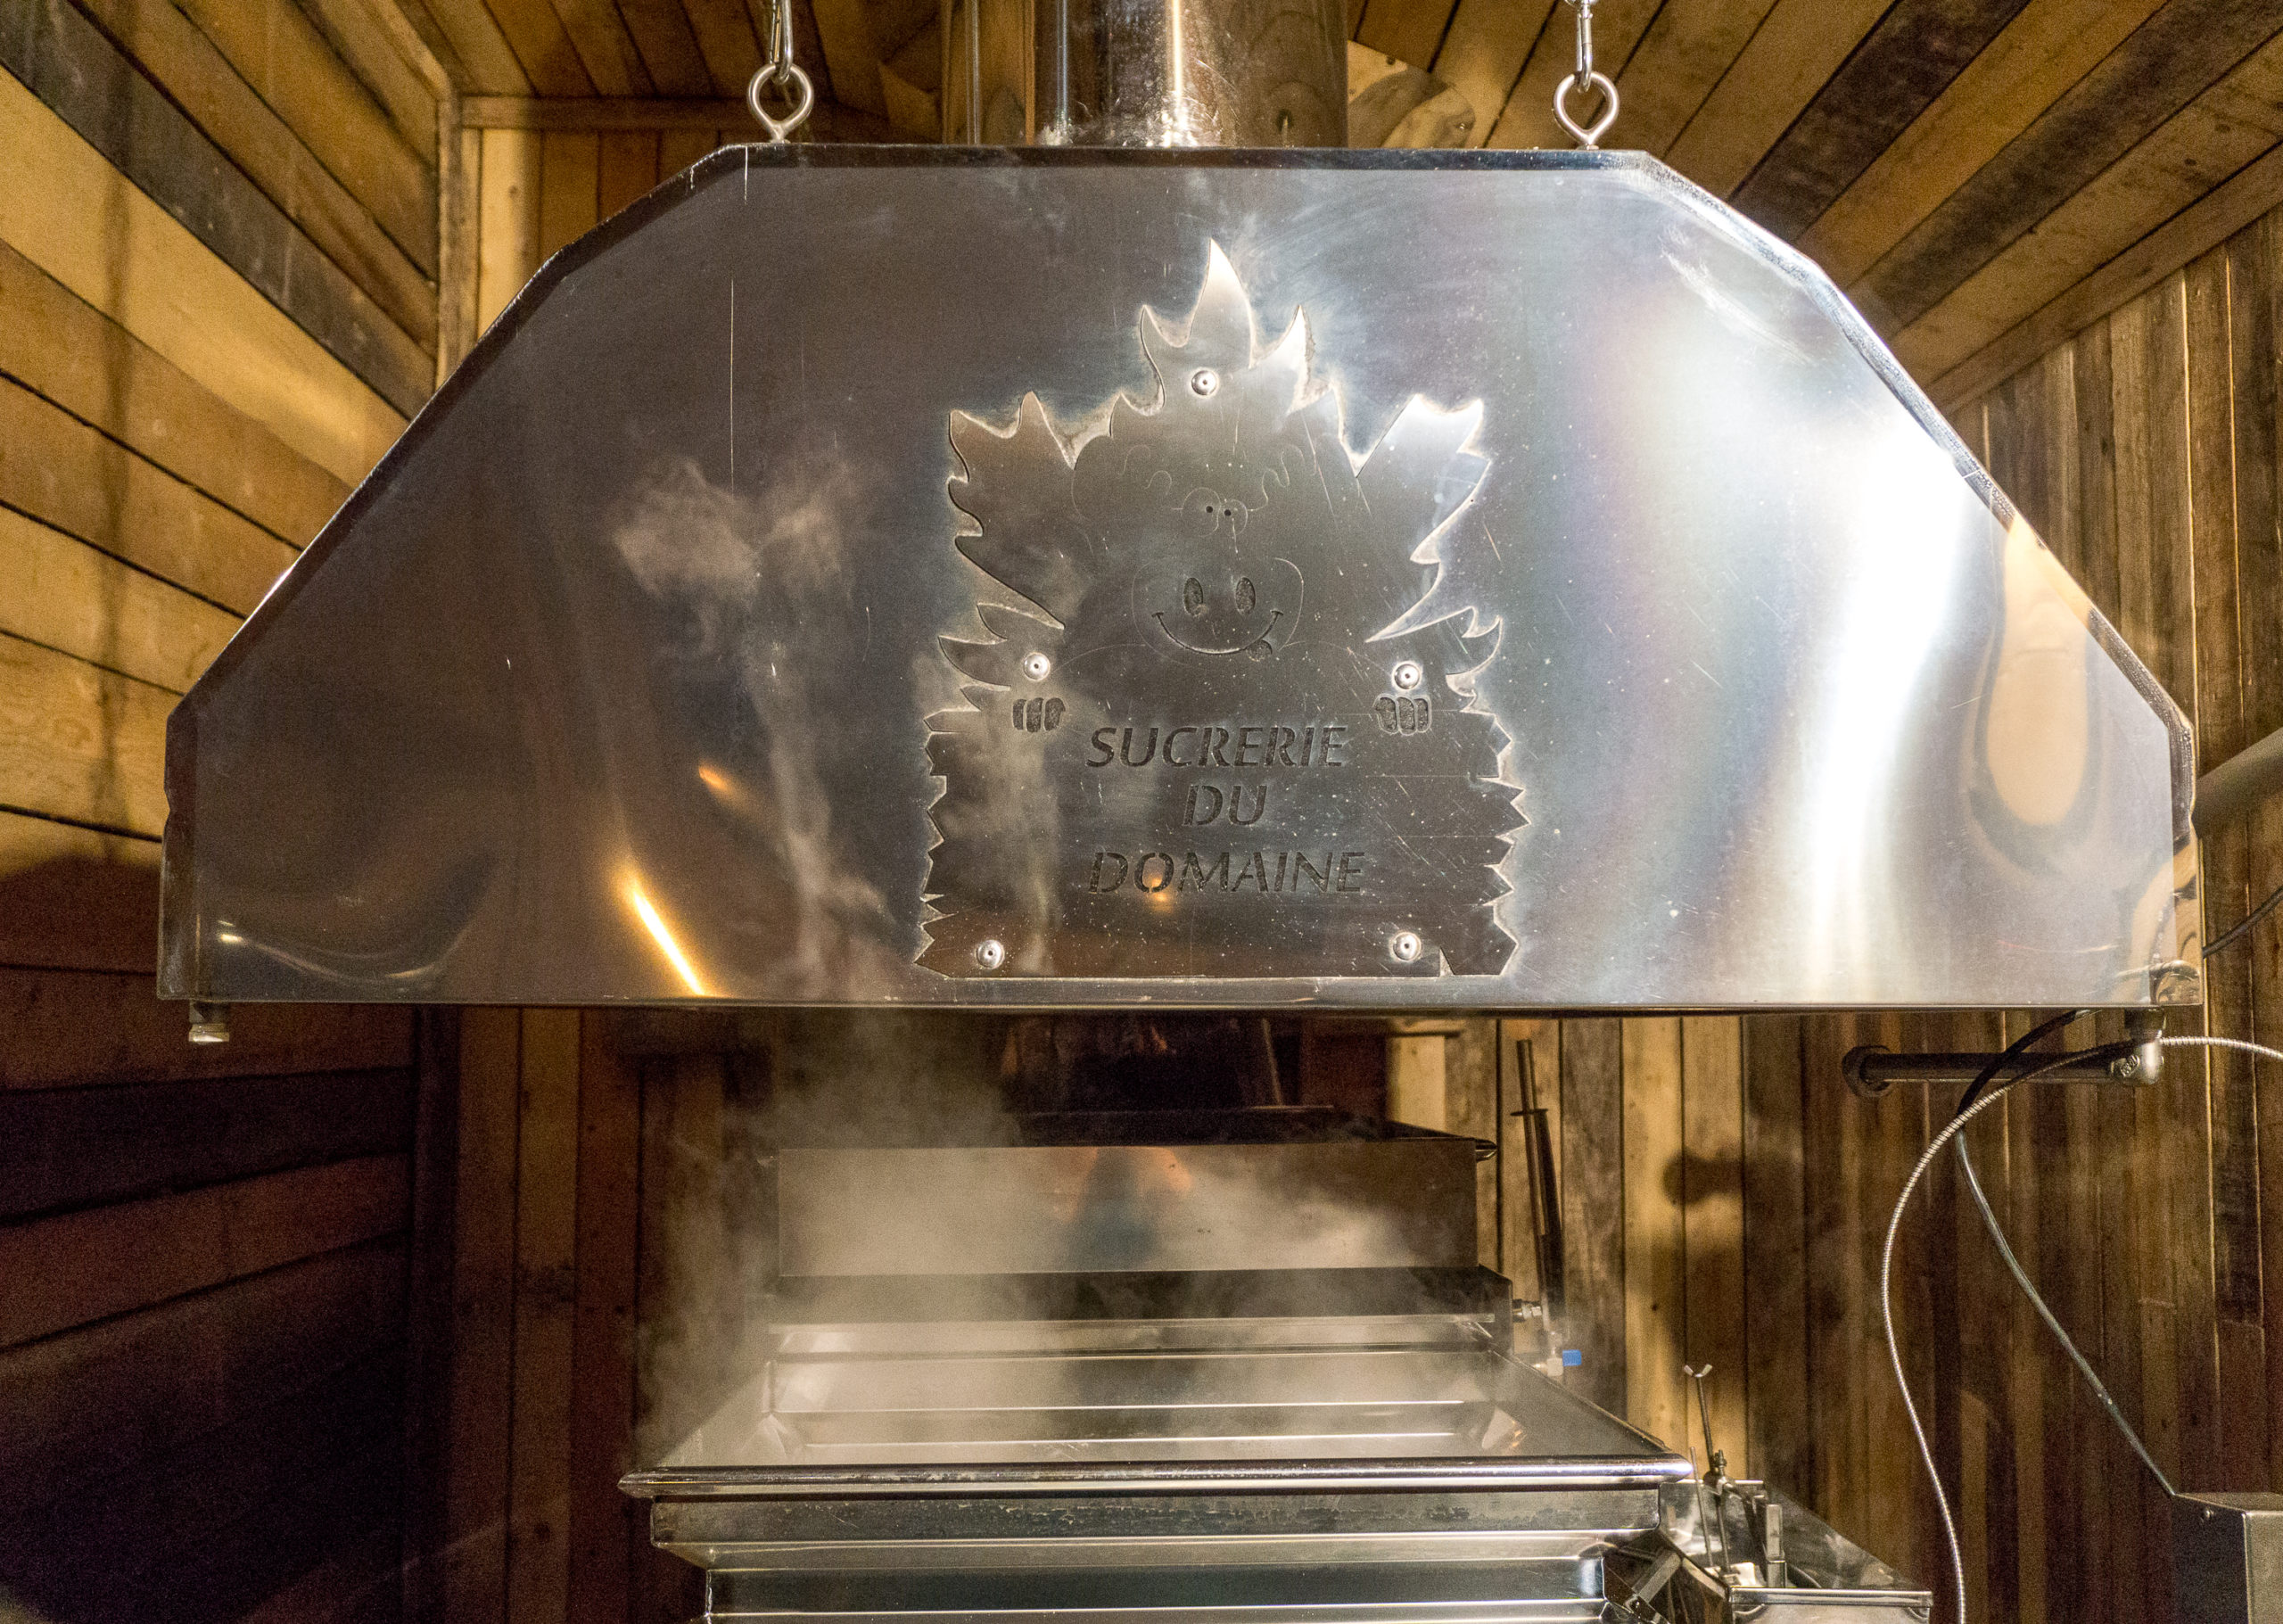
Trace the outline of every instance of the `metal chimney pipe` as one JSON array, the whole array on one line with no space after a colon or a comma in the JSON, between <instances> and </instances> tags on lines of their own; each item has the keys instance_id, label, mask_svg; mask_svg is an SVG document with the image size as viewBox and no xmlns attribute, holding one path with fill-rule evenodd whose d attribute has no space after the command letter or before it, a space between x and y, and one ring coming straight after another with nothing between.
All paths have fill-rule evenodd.
<instances>
[{"instance_id":1,"label":"metal chimney pipe","mask_svg":"<svg viewBox=\"0 0 2283 1624\"><path fill-rule=\"evenodd\" d=\"M1342 0L944 0L944 139L952 144L1194 147L1345 146L1347 136L1345 6Z\"/></svg>"}]
</instances>

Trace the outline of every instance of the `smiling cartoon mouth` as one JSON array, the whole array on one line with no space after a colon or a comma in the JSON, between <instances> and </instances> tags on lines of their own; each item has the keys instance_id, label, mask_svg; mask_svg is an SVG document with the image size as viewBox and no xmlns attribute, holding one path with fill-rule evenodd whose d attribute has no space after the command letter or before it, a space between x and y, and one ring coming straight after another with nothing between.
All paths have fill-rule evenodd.
<instances>
[{"instance_id":1,"label":"smiling cartoon mouth","mask_svg":"<svg viewBox=\"0 0 2283 1624\"><path fill-rule=\"evenodd\" d=\"M1283 614L1283 610L1273 610L1270 623L1258 637L1243 643L1224 648L1207 647L1188 642L1172 631L1163 611L1154 612L1153 616L1167 639L1184 650L1208 656L1223 656L1244 653L1257 658L1273 652L1273 635Z\"/></svg>"}]
</instances>

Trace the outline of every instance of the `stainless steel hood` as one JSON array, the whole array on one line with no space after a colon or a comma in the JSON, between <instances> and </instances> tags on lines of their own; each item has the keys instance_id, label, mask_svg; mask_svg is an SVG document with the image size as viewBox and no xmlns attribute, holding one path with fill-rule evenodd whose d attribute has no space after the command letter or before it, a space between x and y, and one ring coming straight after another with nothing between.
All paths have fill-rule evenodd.
<instances>
[{"instance_id":1,"label":"stainless steel hood","mask_svg":"<svg viewBox=\"0 0 2283 1624\"><path fill-rule=\"evenodd\" d=\"M724 150L549 262L177 709L169 729L161 990L194 1000L1609 1007L2127 1005L2196 1000L2198 924L2186 723L1838 293L1811 265L1650 159L1636 155L809 148Z\"/></svg>"}]
</instances>

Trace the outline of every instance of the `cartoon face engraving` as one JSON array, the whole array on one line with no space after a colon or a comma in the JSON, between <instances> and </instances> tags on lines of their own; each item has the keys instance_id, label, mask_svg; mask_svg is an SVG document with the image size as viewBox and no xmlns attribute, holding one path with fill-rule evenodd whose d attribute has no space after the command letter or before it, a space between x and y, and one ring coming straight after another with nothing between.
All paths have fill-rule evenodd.
<instances>
[{"instance_id":1,"label":"cartoon face engraving","mask_svg":"<svg viewBox=\"0 0 2283 1624\"><path fill-rule=\"evenodd\" d=\"M945 787L931 811L928 943L919 961L946 975L1281 977L1497 974L1514 947L1495 916L1500 864L1522 819L1500 767L1504 738L1469 680L1498 642L1463 600L1440 601L1441 545L1488 468L1471 443L1481 407L1442 409L1413 396L1362 455L1348 448L1337 394L1314 375L1304 317L1265 347L1235 270L1214 247L1194 308L1180 326L1143 310L1141 344L1156 382L1064 429L1029 395L1004 426L952 415L959 550L996 584L975 609L985 639L952 629L941 644L968 706L930 716L929 757ZM1004 954L979 970L977 944L987 940Z\"/></svg>"},{"instance_id":2,"label":"cartoon face engraving","mask_svg":"<svg viewBox=\"0 0 2283 1624\"><path fill-rule=\"evenodd\" d=\"M1135 614L1166 641L1183 653L1211 658L1245 655L1255 661L1265 659L1292 636L1299 624L1304 583L1298 567L1287 558L1250 556L1245 549L1222 548L1199 556L1186 572L1177 568L1159 569L1137 581Z\"/></svg>"}]
</instances>

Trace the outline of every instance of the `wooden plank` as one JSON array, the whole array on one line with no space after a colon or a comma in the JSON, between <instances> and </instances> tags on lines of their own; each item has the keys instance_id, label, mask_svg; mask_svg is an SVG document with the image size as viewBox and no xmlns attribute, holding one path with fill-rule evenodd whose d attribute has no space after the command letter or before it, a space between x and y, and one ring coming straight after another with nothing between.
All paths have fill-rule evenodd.
<instances>
[{"instance_id":1,"label":"wooden plank","mask_svg":"<svg viewBox=\"0 0 2283 1624\"><path fill-rule=\"evenodd\" d=\"M1746 1413L1748 1373L1744 1234L1743 1068L1742 1025L1735 1017L1704 1017L1682 1021L1682 1141L1680 1202L1683 1229L1684 1356L1688 1365L1713 1367L1706 1386L1715 1447L1725 1453L1731 1475L1753 1476Z\"/></svg>"},{"instance_id":2,"label":"wooden plank","mask_svg":"<svg viewBox=\"0 0 2283 1624\"><path fill-rule=\"evenodd\" d=\"M11 1564L10 1584L49 1604L62 1597L62 1617L235 1618L218 1603L232 1598L257 1599L300 1565L279 1557L304 1544L331 1545L337 1529L311 1494L348 1460L368 1460L389 1443L401 1377L391 1352L380 1351L281 1395L258 1395L255 1408L231 1423L137 1463L136 1470L92 1480L63 1465L53 1486L62 1491L54 1502L11 1520L0 1533L20 1558ZM208 1580L195 1595L215 1611L185 1613L180 1586Z\"/></svg>"},{"instance_id":3,"label":"wooden plank","mask_svg":"<svg viewBox=\"0 0 2283 1624\"><path fill-rule=\"evenodd\" d=\"M480 245L482 131L456 126L445 145L449 155L444 166L440 252L445 269L441 275L439 304L438 377L440 384L465 359L480 336L477 314L480 283Z\"/></svg>"},{"instance_id":4,"label":"wooden plank","mask_svg":"<svg viewBox=\"0 0 2283 1624\"><path fill-rule=\"evenodd\" d=\"M174 697L166 691L14 638L0 634L0 808L63 819L107 830L155 837L163 828L166 808L161 776L165 722Z\"/></svg>"},{"instance_id":5,"label":"wooden plank","mask_svg":"<svg viewBox=\"0 0 2283 1624\"><path fill-rule=\"evenodd\" d=\"M1799 244L1843 286L1857 279L2132 32L2165 0L2031 0L1987 48L1876 158L1799 239Z\"/></svg>"},{"instance_id":6,"label":"wooden plank","mask_svg":"<svg viewBox=\"0 0 2283 1624\"><path fill-rule=\"evenodd\" d=\"M1542 29L1504 106L1500 109L1487 144L1494 148L1539 147L1568 149L1576 144L1556 121L1552 105L1559 81L1575 72L1576 45L1573 12L1564 6L1554 11ZM1598 0L1593 15L1596 70L1620 80L1627 62L1657 11L1661 0ZM1572 107L1583 113L1588 108L1583 98L1573 97ZM1626 141L1620 118L1616 139Z\"/></svg>"},{"instance_id":7,"label":"wooden plank","mask_svg":"<svg viewBox=\"0 0 2283 1624\"><path fill-rule=\"evenodd\" d=\"M1446 1131L1450 1122L1446 1076L1446 1036L1438 1035L1390 1036L1387 1041L1388 1119L1438 1132Z\"/></svg>"},{"instance_id":8,"label":"wooden plank","mask_svg":"<svg viewBox=\"0 0 2283 1624\"><path fill-rule=\"evenodd\" d=\"M159 1002L151 976L55 970L0 969L0 1090L40 1089L231 1076L244 1076L406 1065L409 1062L410 1010L389 1006L247 1004L235 1007L228 1044L189 1045L183 1004Z\"/></svg>"},{"instance_id":9,"label":"wooden plank","mask_svg":"<svg viewBox=\"0 0 2283 1624\"><path fill-rule=\"evenodd\" d=\"M0 75L0 238L237 409L269 427L285 444L348 482L361 478L401 431L404 417L168 213L142 193L12 76Z\"/></svg>"},{"instance_id":10,"label":"wooden plank","mask_svg":"<svg viewBox=\"0 0 2283 1624\"><path fill-rule=\"evenodd\" d=\"M1455 0L1368 0L1360 26L1352 34L1356 41L1407 64L1421 65L1433 62L1455 10Z\"/></svg>"},{"instance_id":11,"label":"wooden plank","mask_svg":"<svg viewBox=\"0 0 2283 1624\"><path fill-rule=\"evenodd\" d=\"M320 31L293 0L176 0L243 77L415 262L432 274L437 263L434 171L327 44Z\"/></svg>"},{"instance_id":12,"label":"wooden plank","mask_svg":"<svg viewBox=\"0 0 2283 1624\"><path fill-rule=\"evenodd\" d=\"M864 0L814 0L812 9L835 101L884 118L886 109L879 77L880 50Z\"/></svg>"},{"instance_id":13,"label":"wooden plank","mask_svg":"<svg viewBox=\"0 0 2283 1624\"><path fill-rule=\"evenodd\" d=\"M363 203L332 175L291 128L249 87L206 36L178 10L153 0L90 0L89 12L118 43L256 186L416 343L433 350L434 336L434 263L418 264L383 231ZM434 102L427 95L426 128L431 147L435 138ZM345 0L330 0L341 11L357 10Z\"/></svg>"},{"instance_id":14,"label":"wooden plank","mask_svg":"<svg viewBox=\"0 0 2283 1624\"><path fill-rule=\"evenodd\" d=\"M386 113L398 133L427 169L433 169L438 161L439 86L430 83L418 61L424 54L400 11L384 0L310 0L307 10L330 48ZM400 27L392 31L388 20L393 14Z\"/></svg>"},{"instance_id":15,"label":"wooden plank","mask_svg":"<svg viewBox=\"0 0 2283 1624\"><path fill-rule=\"evenodd\" d=\"M294 548L20 385L0 379L0 503L237 614L250 612L295 556Z\"/></svg>"},{"instance_id":16,"label":"wooden plank","mask_svg":"<svg viewBox=\"0 0 2283 1624\"><path fill-rule=\"evenodd\" d=\"M564 1619L568 1606L571 1414L574 1346L580 1018L576 1010L533 1010L523 1013L515 1195L513 1404L507 1530L507 1619L538 1624Z\"/></svg>"},{"instance_id":17,"label":"wooden plank","mask_svg":"<svg viewBox=\"0 0 2283 1624\"><path fill-rule=\"evenodd\" d=\"M458 1084L457 1183L454 1217L453 1324L440 1584L444 1620L503 1620L507 1605L508 1480L514 1377L515 1226L521 1017L515 1010L470 1009L462 1013Z\"/></svg>"},{"instance_id":18,"label":"wooden plank","mask_svg":"<svg viewBox=\"0 0 2283 1624\"><path fill-rule=\"evenodd\" d=\"M1459 1023L1459 1030L1447 1040L1445 1051L1449 1130L1477 1141L1479 1146L1498 1147L1500 1141L1498 1043L1496 1021L1471 1017ZM1479 1264L1496 1272L1498 1268L1501 1237L1499 1170L1495 1155L1476 1162L1476 1228Z\"/></svg>"},{"instance_id":19,"label":"wooden plank","mask_svg":"<svg viewBox=\"0 0 2283 1624\"><path fill-rule=\"evenodd\" d=\"M8 509L0 507L0 633L10 633L174 693L185 691L235 631L239 618L154 577L122 565L87 545Z\"/></svg>"},{"instance_id":20,"label":"wooden plank","mask_svg":"<svg viewBox=\"0 0 2283 1624\"><path fill-rule=\"evenodd\" d=\"M2283 380L2279 301L2283 298L2283 222L2271 214L2229 241L2232 407L2238 616L2242 631L2246 731L2260 738L2283 725ZM2266 1286L2283 1265L2283 1080L2271 1067L2254 1070L2262 1264L2262 1337L2269 1354L2262 1376L2269 1422L2267 1474L2272 1481L2283 1466L2283 1362L2272 1354L2283 1346L2283 1290ZM2283 953L2271 927L2254 931L2256 940L2235 950L2251 958L2251 1030L2264 1043L2283 1028ZM2283 885L2283 810L2270 803L2252 816L2250 894L2263 898Z\"/></svg>"},{"instance_id":21,"label":"wooden plank","mask_svg":"<svg viewBox=\"0 0 2283 1624\"><path fill-rule=\"evenodd\" d=\"M4 243L0 243L0 305L12 318L0 324L0 372L296 547L312 538L349 492L346 482L284 446L267 427L239 412ZM269 573L282 568L292 554L280 550ZM15 431L0 431L1 458Z\"/></svg>"},{"instance_id":22,"label":"wooden plank","mask_svg":"<svg viewBox=\"0 0 2283 1624\"><path fill-rule=\"evenodd\" d=\"M658 177L659 136L652 131L612 131L600 135L598 169L598 214L606 219L640 198L655 185Z\"/></svg>"},{"instance_id":23,"label":"wooden plank","mask_svg":"<svg viewBox=\"0 0 2283 1624\"><path fill-rule=\"evenodd\" d=\"M1731 197L1736 207L1783 238L1796 239L1935 100L2014 17L2027 0L1898 0L1842 63Z\"/></svg>"},{"instance_id":24,"label":"wooden plank","mask_svg":"<svg viewBox=\"0 0 2283 1624\"><path fill-rule=\"evenodd\" d=\"M681 0L622 0L619 11L656 95L663 97L703 96L716 94L716 87Z\"/></svg>"},{"instance_id":25,"label":"wooden plank","mask_svg":"<svg viewBox=\"0 0 2283 1624\"><path fill-rule=\"evenodd\" d=\"M553 0L554 7L597 94L617 96L650 96L657 92L614 0Z\"/></svg>"},{"instance_id":26,"label":"wooden plank","mask_svg":"<svg viewBox=\"0 0 2283 1624\"><path fill-rule=\"evenodd\" d=\"M541 140L531 132L500 129L483 132L480 205L477 225L478 269L477 324L479 332L488 329L539 266L538 243Z\"/></svg>"},{"instance_id":27,"label":"wooden plank","mask_svg":"<svg viewBox=\"0 0 2283 1624\"><path fill-rule=\"evenodd\" d=\"M1798 1016L1745 1017L1743 1030L1743 1212L1745 1286L1751 1311L1746 1317L1745 1451L1754 1471L1795 1496L1806 1489L1812 1447L1808 1400L1802 1023Z\"/></svg>"},{"instance_id":28,"label":"wooden plank","mask_svg":"<svg viewBox=\"0 0 2283 1624\"><path fill-rule=\"evenodd\" d=\"M1661 155L1703 104L1704 100L1740 55L1774 4L1774 0L1667 0L1618 78L1622 100L1620 126L1625 144Z\"/></svg>"},{"instance_id":29,"label":"wooden plank","mask_svg":"<svg viewBox=\"0 0 2283 1624\"><path fill-rule=\"evenodd\" d=\"M1939 403L1977 393L2082 331L2213 247L2222 243L2283 203L2283 149L2279 147L2249 164L2119 255L1933 381L1928 389Z\"/></svg>"},{"instance_id":30,"label":"wooden plank","mask_svg":"<svg viewBox=\"0 0 2283 1624\"><path fill-rule=\"evenodd\" d=\"M1475 115L1466 144L1478 148L1488 143L1527 60L1550 21L1566 21L1570 13L1559 10L1554 0L1460 0L1431 66L1433 72L1465 97Z\"/></svg>"},{"instance_id":31,"label":"wooden plank","mask_svg":"<svg viewBox=\"0 0 2283 1624\"><path fill-rule=\"evenodd\" d=\"M1778 0L1744 49L1663 156L1690 179L1723 197L1741 184L1886 11L1890 0Z\"/></svg>"},{"instance_id":32,"label":"wooden plank","mask_svg":"<svg viewBox=\"0 0 2283 1624\"><path fill-rule=\"evenodd\" d=\"M155 958L160 847L154 840L110 835L40 818L0 812L0 967L149 972Z\"/></svg>"},{"instance_id":33,"label":"wooden plank","mask_svg":"<svg viewBox=\"0 0 2283 1624\"><path fill-rule=\"evenodd\" d=\"M763 56L756 29L766 25L749 13L741 0L682 0L684 9L711 79L711 95L723 98L739 97L762 63Z\"/></svg>"},{"instance_id":34,"label":"wooden plank","mask_svg":"<svg viewBox=\"0 0 2283 1624\"><path fill-rule=\"evenodd\" d=\"M729 131L733 140L748 140L759 134L745 102L741 99L674 101L594 97L547 99L472 95L462 102L463 120L472 129L580 130L623 130L704 132L709 152L719 131ZM819 141L890 142L897 139L883 116L820 102L803 133Z\"/></svg>"},{"instance_id":35,"label":"wooden plank","mask_svg":"<svg viewBox=\"0 0 2283 1624\"><path fill-rule=\"evenodd\" d=\"M2186 440L2184 280L2177 276L2110 318L2121 610L2119 629L2191 717L2196 691L2192 640L2180 635L2192 625L2191 535ZM2196 1154L2205 1150L2202 1125L2188 1121L2188 1107L2205 1098L2205 1068L2193 1060L2168 1068L2157 1090L2135 1092L2131 1134L2136 1165L2126 1184L2134 1204L2123 1216L2137 1275L2143 1435L2152 1454L2178 1483L2205 1463L2199 1436L2211 1412L2199 1405L2199 1361L2181 1358L2200 1294L2208 1304L2209 1214L2183 1210L2185 1146L2177 1156L2168 1142L2175 1132L2188 1133ZM2199 1294L2196 1260L2199 1250L2206 1261Z\"/></svg>"},{"instance_id":36,"label":"wooden plank","mask_svg":"<svg viewBox=\"0 0 2283 1624\"><path fill-rule=\"evenodd\" d=\"M1630 1192L1626 1164L1623 1036L1617 1020L1571 1020L1563 1022L1561 1053L1565 1304L1564 1343L1581 1356L1578 1364L1565 1373L1565 1380L1590 1401L1622 1414L1628 1391L1627 1203Z\"/></svg>"},{"instance_id":37,"label":"wooden plank","mask_svg":"<svg viewBox=\"0 0 2283 1624\"><path fill-rule=\"evenodd\" d=\"M635 1064L617 1054L606 1018L589 1011L581 1024L575 1306L570 1467L570 1624L622 1624L630 1613L631 1559L647 1537L642 1508L618 1491L617 1480L634 1466L632 1422L636 1400L634 1344L639 1214L640 1078Z\"/></svg>"},{"instance_id":38,"label":"wooden plank","mask_svg":"<svg viewBox=\"0 0 2283 1624\"><path fill-rule=\"evenodd\" d=\"M2224 247L2199 258L2185 271L2187 365L2198 762L2221 761L2257 738L2249 718L2237 516L2230 263ZM2270 1421L2265 1397L2255 1081L2249 1056L2225 1051L2207 1052L2209 1158L2191 1174L2207 1183L2216 1331L2215 1393L2226 1396L2226 1421L2215 1421L2218 1484L2251 1487L2264 1483ZM2202 840L2207 919L2240 919L2264 894L2254 890L2247 827L2240 823ZM2229 1035L2254 1030L2253 952L2237 952L2205 964L2205 1030Z\"/></svg>"},{"instance_id":39,"label":"wooden plank","mask_svg":"<svg viewBox=\"0 0 2283 1624\"><path fill-rule=\"evenodd\" d=\"M501 23L483 0L419 0L416 8L407 0L389 0L389 4L404 7L416 27L424 14L447 43L465 78L456 87L463 94L516 96L532 95L534 86ZM579 94L577 89L549 94Z\"/></svg>"},{"instance_id":40,"label":"wooden plank","mask_svg":"<svg viewBox=\"0 0 2283 1624\"><path fill-rule=\"evenodd\" d=\"M459 1157L459 1065L462 1024L459 1010L424 1009L417 1018L412 1141L402 1436L404 1479L399 1549L391 1565L396 1580L386 1624L425 1624L441 1617L448 1505L445 1494L450 1458L457 1190Z\"/></svg>"},{"instance_id":41,"label":"wooden plank","mask_svg":"<svg viewBox=\"0 0 2283 1624\"><path fill-rule=\"evenodd\" d=\"M403 1072L354 1071L317 1076L218 1079L99 1089L0 1093L0 1124L9 1134L0 1143L0 1219L24 1218L58 1208L128 1199L317 1163L402 1152L408 1148L408 1088Z\"/></svg>"},{"instance_id":42,"label":"wooden plank","mask_svg":"<svg viewBox=\"0 0 2283 1624\"><path fill-rule=\"evenodd\" d=\"M19 89L29 88L145 198L161 208L297 326L400 410L414 409L426 393L427 353L301 230L79 12L61 0L47 0L0 37L0 61Z\"/></svg>"},{"instance_id":43,"label":"wooden plank","mask_svg":"<svg viewBox=\"0 0 2283 1624\"><path fill-rule=\"evenodd\" d=\"M597 90L561 18L548 0L482 0L506 36L534 93L545 96L584 96ZM461 4L474 4L476 0L461 0Z\"/></svg>"},{"instance_id":44,"label":"wooden plank","mask_svg":"<svg viewBox=\"0 0 2283 1624\"><path fill-rule=\"evenodd\" d=\"M1916 318L1892 340L1897 357L1928 377L1939 377L2212 190L2215 179L2236 173L2274 147L2283 134L2283 35L2008 246Z\"/></svg>"},{"instance_id":45,"label":"wooden plank","mask_svg":"<svg viewBox=\"0 0 2283 1624\"><path fill-rule=\"evenodd\" d=\"M1624 1414L1630 1422L1677 1449L1694 1449L1688 1385L1682 1373L1685 1345L1685 1234L1679 1193L1684 1141L1682 1023L1677 1018L1626 1019L1622 1026L1626 1385Z\"/></svg>"},{"instance_id":46,"label":"wooden plank","mask_svg":"<svg viewBox=\"0 0 2283 1624\"><path fill-rule=\"evenodd\" d=\"M396 1234L404 1229L409 1186L409 1158L400 1154L369 1157L0 1227L0 1272L11 1287L0 1299L0 1348L133 1311L331 1250Z\"/></svg>"},{"instance_id":47,"label":"wooden plank","mask_svg":"<svg viewBox=\"0 0 2283 1624\"><path fill-rule=\"evenodd\" d=\"M1853 1270L1859 1253L1860 1162L1853 1098L1828 1084L1844 1051L1857 1041L1852 1017L1823 1015L1808 1018L1802 1040L1807 1105L1804 1123L1808 1388L1812 1448L1807 1489L1809 1505L1839 1527L1859 1526L1859 1502L1851 1473L1859 1455L1852 1395L1859 1389L1855 1353L1866 1328L1850 1322L1863 1310Z\"/></svg>"},{"instance_id":48,"label":"wooden plank","mask_svg":"<svg viewBox=\"0 0 2283 1624\"><path fill-rule=\"evenodd\" d=\"M383 1241L316 1257L155 1308L0 1353L0 1514L44 1502L61 1487L53 1464L68 1461L83 1475L128 1470L154 1455L254 1412L269 1395L350 1365L398 1331L402 1315L403 1249L400 1241Z\"/></svg>"},{"instance_id":49,"label":"wooden plank","mask_svg":"<svg viewBox=\"0 0 2283 1624\"><path fill-rule=\"evenodd\" d=\"M593 227L597 221L598 195L598 136L593 133L550 132L542 136L538 251L541 263Z\"/></svg>"},{"instance_id":50,"label":"wooden plank","mask_svg":"<svg viewBox=\"0 0 2283 1624\"><path fill-rule=\"evenodd\" d=\"M1915 323L2036 227L2119 163L2254 53L2276 30L2272 17L2222 0L2171 0L1999 153L1977 171L1849 288L1884 332L1899 331ZM2254 108L2229 107L2229 119L2259 118ZM2217 171L2213 180L2256 155L2256 148ZM2175 210L2213 184L2209 180L2173 205Z\"/></svg>"}]
</instances>

